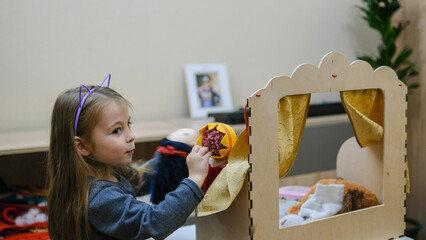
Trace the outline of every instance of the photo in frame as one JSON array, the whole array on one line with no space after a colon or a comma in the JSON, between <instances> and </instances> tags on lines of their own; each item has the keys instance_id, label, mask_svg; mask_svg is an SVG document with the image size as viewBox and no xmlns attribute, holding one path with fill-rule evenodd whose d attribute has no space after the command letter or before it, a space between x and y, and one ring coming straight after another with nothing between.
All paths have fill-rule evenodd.
<instances>
[{"instance_id":1,"label":"photo in frame","mask_svg":"<svg viewBox=\"0 0 426 240\"><path fill-rule=\"evenodd\" d=\"M233 112L233 107L232 98L228 78L227 69L225 64L187 64L185 67L185 74L191 118L200 118L207 117L209 113L224 112Z\"/></svg>"}]
</instances>

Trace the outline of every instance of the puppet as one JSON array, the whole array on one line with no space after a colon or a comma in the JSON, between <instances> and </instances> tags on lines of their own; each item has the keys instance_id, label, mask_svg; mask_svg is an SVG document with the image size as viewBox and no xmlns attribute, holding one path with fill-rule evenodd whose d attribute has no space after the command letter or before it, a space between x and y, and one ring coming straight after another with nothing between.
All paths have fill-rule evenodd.
<instances>
[{"instance_id":1,"label":"puppet","mask_svg":"<svg viewBox=\"0 0 426 240\"><path fill-rule=\"evenodd\" d=\"M199 133L202 135L196 140L198 145L208 147L212 154L209 160L209 171L205 181L202 188L203 192L206 193L208 189L222 169L226 166L228 157L231 150L236 141L237 137L235 132L229 125L222 123L215 122L208 124L199 130Z\"/></svg>"},{"instance_id":2,"label":"puppet","mask_svg":"<svg viewBox=\"0 0 426 240\"><path fill-rule=\"evenodd\" d=\"M145 163L143 175L143 184L137 195L144 195L150 193L151 196L150 201L155 204L157 204L164 200L166 194L176 189L184 178L188 177L188 169L186 163L186 157L191 151L193 146L195 145L198 134L194 129L188 128L184 128L174 131L165 138L160 141L155 153L154 158Z\"/></svg>"}]
</instances>

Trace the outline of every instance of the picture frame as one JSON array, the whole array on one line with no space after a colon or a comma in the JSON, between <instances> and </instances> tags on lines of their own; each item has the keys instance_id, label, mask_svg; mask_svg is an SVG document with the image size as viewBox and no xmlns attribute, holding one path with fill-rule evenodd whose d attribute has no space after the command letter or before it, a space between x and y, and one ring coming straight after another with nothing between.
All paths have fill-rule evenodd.
<instances>
[{"instance_id":1,"label":"picture frame","mask_svg":"<svg viewBox=\"0 0 426 240\"><path fill-rule=\"evenodd\" d=\"M221 63L215 64L189 64L185 65L185 73L190 112L190 116L193 118L201 118L208 117L208 113L227 112L233 112L233 106L231 93L229 85L227 69L226 65Z\"/></svg>"}]
</instances>

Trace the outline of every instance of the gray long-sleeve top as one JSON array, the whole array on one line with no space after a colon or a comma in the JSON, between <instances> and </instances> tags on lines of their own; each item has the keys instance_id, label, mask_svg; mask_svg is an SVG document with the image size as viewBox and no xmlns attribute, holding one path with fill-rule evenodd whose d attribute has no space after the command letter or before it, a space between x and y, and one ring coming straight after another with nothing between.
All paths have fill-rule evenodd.
<instances>
[{"instance_id":1,"label":"gray long-sleeve top","mask_svg":"<svg viewBox=\"0 0 426 240\"><path fill-rule=\"evenodd\" d=\"M120 176L119 182L101 181L95 182L92 186L89 193L89 223L90 227L89 234L89 239L93 240L100 239L145 239L151 237L155 239L164 239L183 224L196 207L203 197L203 193L196 183L186 177L176 190L167 194L164 201L157 205L153 205L137 200L135 193L130 183L124 178ZM82 238L87 239L83 222L82 227Z\"/></svg>"}]
</instances>

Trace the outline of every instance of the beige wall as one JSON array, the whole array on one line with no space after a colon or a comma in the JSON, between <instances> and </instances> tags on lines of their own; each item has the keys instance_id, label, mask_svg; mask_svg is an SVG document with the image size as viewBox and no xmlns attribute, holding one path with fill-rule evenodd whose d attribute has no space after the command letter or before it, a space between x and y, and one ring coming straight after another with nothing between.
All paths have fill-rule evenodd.
<instances>
[{"instance_id":1,"label":"beige wall","mask_svg":"<svg viewBox=\"0 0 426 240\"><path fill-rule=\"evenodd\" d=\"M231 91L235 109L243 106L248 96L258 89L263 87L270 78L277 75L289 75L297 65L307 62L317 65L324 54L330 51L338 51L346 55L350 61L355 60L357 54L374 52L379 38L360 17L359 0L288 1L278 0L259 1L225 0L207 1L189 0L157 1L135 0L126 1L108 0L60 0L0 0L0 113L0 132L48 128L52 106L57 95L64 89L84 84L98 84L108 72L112 74L111 86L120 92L134 104L134 121L182 117L189 117L189 111L184 74L184 65L190 63L225 63L228 68Z\"/></svg>"},{"instance_id":2,"label":"beige wall","mask_svg":"<svg viewBox=\"0 0 426 240\"><path fill-rule=\"evenodd\" d=\"M105 0L88 1L84 0L38 0L0 0L0 132L5 132L48 128L51 110L54 100L61 90L82 84L98 84L108 72L113 75L111 86L119 91L134 104L135 121L189 116L183 69L186 63L225 63L228 67L231 91L235 108L243 106L247 97L266 84L267 80L276 75L289 75L296 66L304 62L318 64L322 56L329 51L339 51L346 55L351 62L357 54L375 52L379 37L360 17L359 8L360 0L289 1L285 0L253 1L234 0L198 1L194 0L164 1L133 0L129 1ZM407 146L411 178L412 192L407 198L407 215L419 219L426 225L425 192L426 150L424 146L426 134L426 113L425 109L426 95L426 26L426 2L421 0L409 0L403 16L411 21L403 42L412 46L415 51L413 58L418 64L420 72L419 80L423 85L409 97ZM421 238L426 239L424 229Z\"/></svg>"},{"instance_id":3,"label":"beige wall","mask_svg":"<svg viewBox=\"0 0 426 240\"><path fill-rule=\"evenodd\" d=\"M407 132L407 157L409 166L411 183L411 193L407 195L407 216L418 220L424 225L423 230L421 230L417 239L426 239L426 193L425 189L426 183L426 149L425 145L426 141L426 59L426 1L422 0L413 0L409 1L405 1L405 7L403 13L403 18L411 22L404 34L404 38L400 45L408 45L414 50L413 59L417 64L419 75L416 80L422 85L417 89L408 97L408 109L407 113L408 117Z\"/></svg>"}]
</instances>

